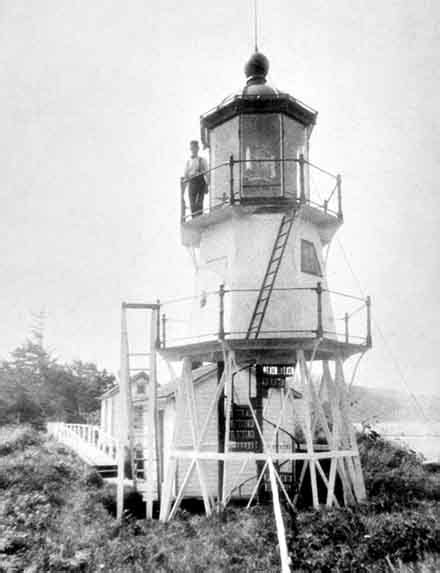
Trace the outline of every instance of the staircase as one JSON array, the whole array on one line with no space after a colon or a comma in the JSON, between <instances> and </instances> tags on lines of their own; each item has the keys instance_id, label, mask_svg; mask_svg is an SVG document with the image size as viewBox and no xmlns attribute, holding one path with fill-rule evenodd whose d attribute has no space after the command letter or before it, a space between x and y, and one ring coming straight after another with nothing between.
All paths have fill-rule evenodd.
<instances>
[{"instance_id":1,"label":"staircase","mask_svg":"<svg viewBox=\"0 0 440 573\"><path fill-rule=\"evenodd\" d=\"M263 280L247 333L246 339L257 339L259 335L264 318L271 296L274 285L291 231L297 210L293 209L283 215L273 247L269 261Z\"/></svg>"}]
</instances>

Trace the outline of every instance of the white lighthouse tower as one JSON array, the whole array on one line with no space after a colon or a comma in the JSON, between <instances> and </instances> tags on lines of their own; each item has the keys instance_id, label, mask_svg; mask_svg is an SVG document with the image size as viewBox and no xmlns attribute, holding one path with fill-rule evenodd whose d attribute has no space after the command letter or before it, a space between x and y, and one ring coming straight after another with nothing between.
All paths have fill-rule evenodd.
<instances>
[{"instance_id":1,"label":"white lighthouse tower","mask_svg":"<svg viewBox=\"0 0 440 573\"><path fill-rule=\"evenodd\" d=\"M309 155L310 139L318 113L289 95L270 87L266 80L269 64L266 56L256 51L245 66L246 84L241 92L227 99L201 117L201 141L209 149L210 167L203 175L210 182L203 210L190 213L186 194L182 194L181 241L194 254L196 294L179 315L178 304L162 305L161 354L168 361L183 361L183 373L175 393L173 434L166 448L161 505L161 519L172 518L184 497L202 497L207 513L239 497L250 503L271 494L277 519L280 493L290 506L309 503L316 508L354 502L366 497L355 434L349 418L343 369L345 359L362 354L371 346L369 299L359 301L365 317L364 332L353 337L347 312L341 332L332 310L333 297L327 283L323 252L342 223L341 178L311 164ZM315 172L327 179L327 185L313 193L310 182ZM195 366L202 364L205 372L200 376Z\"/></svg>"},{"instance_id":2,"label":"white lighthouse tower","mask_svg":"<svg viewBox=\"0 0 440 573\"><path fill-rule=\"evenodd\" d=\"M255 52L245 67L247 82L241 94L228 99L201 118L202 141L210 153L210 192L205 211L196 217L185 211L182 218L182 243L197 250L197 285L200 293L213 291L222 283L228 294L225 306L225 328L232 337L250 339L306 337L320 329L319 334L335 332L335 327L327 287L322 252L342 222L339 178L334 179L335 212L317 205L310 197L309 182L309 141L316 119L316 112L293 98L270 87L265 80L269 65L267 57ZM209 325L210 306L206 305L199 313L194 311L195 335ZM322 289L320 300L320 325L317 324L316 301L313 291L319 283Z\"/></svg>"}]
</instances>

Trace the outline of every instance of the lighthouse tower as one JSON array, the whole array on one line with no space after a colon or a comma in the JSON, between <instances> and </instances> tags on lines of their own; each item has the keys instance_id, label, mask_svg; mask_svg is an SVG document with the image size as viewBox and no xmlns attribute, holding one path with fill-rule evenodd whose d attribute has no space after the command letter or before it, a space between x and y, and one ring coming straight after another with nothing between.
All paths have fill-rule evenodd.
<instances>
[{"instance_id":1,"label":"lighthouse tower","mask_svg":"<svg viewBox=\"0 0 440 573\"><path fill-rule=\"evenodd\" d=\"M325 269L325 251L343 221L341 179L310 162L310 139L318 113L288 94L272 88L266 79L270 63L264 55L256 51L245 66L246 82L244 88L201 117L201 140L209 152L209 170L203 174L208 183L203 210L191 212L187 195L190 180L182 183L181 237L183 245L191 251L194 264L195 295L184 302L186 310L178 309L179 304L162 305L160 353L168 361L183 361L183 373L175 391L174 430L165 451L161 504L161 519L172 518L184 497L201 497L207 513L233 499L273 499L276 518L279 514L280 496L293 508L298 504L328 507L363 500L365 490L354 431L349 419L343 368L346 358L362 355L371 345L369 299L357 301L356 316L365 313L364 332L353 337L348 312L343 314L342 330L333 311L335 296L330 292Z\"/></svg>"}]
</instances>

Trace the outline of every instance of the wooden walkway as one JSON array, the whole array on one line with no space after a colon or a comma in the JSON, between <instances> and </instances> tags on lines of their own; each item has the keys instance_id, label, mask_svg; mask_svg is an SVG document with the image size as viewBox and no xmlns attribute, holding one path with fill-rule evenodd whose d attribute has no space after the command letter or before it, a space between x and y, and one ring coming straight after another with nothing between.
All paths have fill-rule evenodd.
<instances>
[{"instance_id":1,"label":"wooden walkway","mask_svg":"<svg viewBox=\"0 0 440 573\"><path fill-rule=\"evenodd\" d=\"M102 431L98 426L82 424L67 424L59 422L48 423L48 433L56 439L70 448L86 463L99 469L100 466L116 466L118 446L117 441L111 436Z\"/></svg>"}]
</instances>

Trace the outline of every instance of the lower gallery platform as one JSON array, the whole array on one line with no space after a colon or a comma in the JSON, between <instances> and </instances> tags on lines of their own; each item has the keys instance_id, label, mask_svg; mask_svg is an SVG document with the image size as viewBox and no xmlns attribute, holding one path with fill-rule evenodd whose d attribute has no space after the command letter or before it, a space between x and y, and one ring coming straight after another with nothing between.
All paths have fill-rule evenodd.
<instances>
[{"instance_id":1,"label":"lower gallery platform","mask_svg":"<svg viewBox=\"0 0 440 573\"><path fill-rule=\"evenodd\" d=\"M225 348L235 352L235 356L238 363L253 362L271 364L290 364L296 360L297 350L303 350L306 360L310 360L312 356L316 360L330 360L336 356L344 360L349 357L366 351L369 347L368 345L343 342L329 338L309 337L300 338L296 337L283 338L233 339L202 341L173 346L167 346L159 349L159 353L168 361L179 361L187 357L204 362L222 362Z\"/></svg>"}]
</instances>

